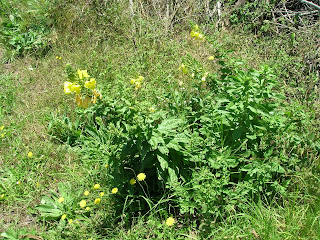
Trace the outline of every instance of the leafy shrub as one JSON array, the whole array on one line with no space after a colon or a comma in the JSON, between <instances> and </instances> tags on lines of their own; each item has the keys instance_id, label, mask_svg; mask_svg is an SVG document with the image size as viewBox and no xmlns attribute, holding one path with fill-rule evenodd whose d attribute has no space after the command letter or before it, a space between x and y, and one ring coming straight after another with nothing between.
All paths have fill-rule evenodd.
<instances>
[{"instance_id":1,"label":"leafy shrub","mask_svg":"<svg viewBox=\"0 0 320 240\"><path fill-rule=\"evenodd\" d=\"M185 63L184 76L189 75L195 85L191 96L183 93L182 89L170 91L158 97L164 101L157 109L145 107L151 103L144 103L141 86L132 89L133 93L142 96L138 99L128 98L125 94L119 101L105 95L100 102L78 113L82 123L82 132L76 139L83 159L111 167L106 181L119 189L119 208L123 211L121 202L126 202L126 208L133 214L143 209L143 205L151 207L153 202L159 200L168 189L175 195L174 200L182 213L208 215L219 218L230 212L245 208L247 199L255 200L264 195L267 199L284 196L290 180L287 175L295 170L295 165L300 162L290 157L276 146L286 136L285 132L289 129L299 136L299 131L288 119L289 115L283 113L281 102L284 97L275 91L275 77L267 66L257 70L250 69L246 71L241 68L242 63L233 59L228 62L217 55L217 60L221 67L218 74L209 74L196 62L190 61ZM139 173L143 174L145 179L139 180ZM297 143L293 139L291 144Z\"/></svg>"}]
</instances>

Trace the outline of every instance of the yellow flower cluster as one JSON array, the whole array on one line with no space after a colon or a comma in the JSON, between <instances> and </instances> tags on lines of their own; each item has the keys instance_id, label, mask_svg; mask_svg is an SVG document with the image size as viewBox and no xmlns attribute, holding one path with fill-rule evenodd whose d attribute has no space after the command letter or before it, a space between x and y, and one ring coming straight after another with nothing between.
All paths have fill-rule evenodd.
<instances>
[{"instance_id":1,"label":"yellow flower cluster","mask_svg":"<svg viewBox=\"0 0 320 240\"><path fill-rule=\"evenodd\" d=\"M204 40L204 35L200 33L199 28L198 24L197 26L196 24L193 28L193 29L190 33L190 37L193 38L195 38L197 40Z\"/></svg>"},{"instance_id":2,"label":"yellow flower cluster","mask_svg":"<svg viewBox=\"0 0 320 240\"><path fill-rule=\"evenodd\" d=\"M88 70L82 70L78 69L74 79L64 82L64 92L67 94L75 93L76 94L75 101L77 105L83 108L87 108L91 105L96 103L98 98L102 99L102 96L100 92L96 89L96 82L95 78L90 78L90 76L87 71ZM84 93L82 95L81 92L83 89Z\"/></svg>"},{"instance_id":3,"label":"yellow flower cluster","mask_svg":"<svg viewBox=\"0 0 320 240\"><path fill-rule=\"evenodd\" d=\"M130 79L130 83L135 86L136 91L137 90L141 88L141 85L144 79L144 77L142 76L140 76L136 79Z\"/></svg>"}]
</instances>

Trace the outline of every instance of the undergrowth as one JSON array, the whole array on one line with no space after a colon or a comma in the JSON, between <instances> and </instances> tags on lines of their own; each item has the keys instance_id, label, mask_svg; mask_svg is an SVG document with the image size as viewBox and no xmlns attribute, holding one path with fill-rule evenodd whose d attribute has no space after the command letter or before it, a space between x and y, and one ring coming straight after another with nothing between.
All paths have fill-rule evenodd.
<instances>
[{"instance_id":1,"label":"undergrowth","mask_svg":"<svg viewBox=\"0 0 320 240\"><path fill-rule=\"evenodd\" d=\"M0 77L0 206L4 217L0 220L3 239L229 239L314 239L319 237L319 154L317 72L316 55L310 55L313 46L303 41L301 36L290 34L273 36L265 24L254 22L243 33L221 28L220 17L214 18L211 5L200 4L197 8L192 4L182 9L175 2L167 6L167 10L160 4L146 1L130 6L121 1L112 1L107 9L106 1L40 1L23 2L9 1L1 2L1 43L4 49L4 72ZM234 24L240 24L257 15L254 11L244 19L240 9L251 9L254 3L249 3L230 13ZM273 2L263 10L267 13L261 17L268 21L273 17L268 7L277 3ZM202 9L209 9L206 16L191 17ZM262 34L254 36L247 31L258 28ZM308 46L308 58L301 52ZM291 42L287 48L283 45L289 38ZM219 25L210 24L210 20L217 20ZM225 7L234 5L231 0ZM316 35L309 35L310 42Z\"/></svg>"}]
</instances>

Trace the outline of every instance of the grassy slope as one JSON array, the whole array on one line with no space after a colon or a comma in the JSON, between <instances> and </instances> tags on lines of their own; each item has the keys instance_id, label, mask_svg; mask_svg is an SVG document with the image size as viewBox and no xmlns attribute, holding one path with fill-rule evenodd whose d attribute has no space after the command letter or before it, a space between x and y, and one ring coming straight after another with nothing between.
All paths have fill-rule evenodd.
<instances>
[{"instance_id":1,"label":"grassy slope","mask_svg":"<svg viewBox=\"0 0 320 240\"><path fill-rule=\"evenodd\" d=\"M5 196L0 205L0 231L11 229L17 230L27 225L29 233L39 235L49 239L59 239L59 233L48 231L37 219L33 207L39 203L41 196L50 189L54 189L59 181L70 181L75 186L80 188L93 182L92 176L95 166L86 165L70 148L53 142L47 134L48 117L51 113L73 115L73 101L62 93L62 85L64 80L64 64L69 63L87 69L93 75L116 97L117 88L113 88L113 79L126 81L142 72L151 86L165 91L169 87L178 87L178 77L177 70L183 57L190 55L202 61L219 49L235 49L232 55L242 59L248 66L257 67L261 64L267 63L271 65L278 63L285 53L283 45L274 40L260 39L250 35L225 30L215 31L208 29L208 34L212 35L212 41L198 45L189 40L188 32L182 32L171 37L151 38L138 37L136 47L129 41L121 42L109 41L96 45L90 40L71 45L61 42L43 59L28 57L16 60L12 63L1 66L0 87L1 104L4 106L0 116L0 124L5 126L6 136L0 142L0 179L5 189ZM233 216L221 223L212 222L210 238L223 238L298 239L316 239L319 235L319 207L314 200L315 196L300 196L297 205L295 199L301 190L296 190L283 206L273 205L265 207L258 203L252 205L252 211L239 215ZM181 219L176 232L161 227L162 220L152 215L147 219L137 220L130 229L122 228L116 230L111 226L100 229L116 239L171 239L200 239L203 225L197 226L192 223L188 224L188 219ZM100 238L95 229L87 228L77 233L72 233L73 239ZM29 151L33 152L33 158L26 157ZM145 95L153 100L152 91ZM56 59L57 55L62 57L62 60ZM215 66L211 65L212 72ZM20 185L16 184L20 180Z\"/></svg>"}]
</instances>

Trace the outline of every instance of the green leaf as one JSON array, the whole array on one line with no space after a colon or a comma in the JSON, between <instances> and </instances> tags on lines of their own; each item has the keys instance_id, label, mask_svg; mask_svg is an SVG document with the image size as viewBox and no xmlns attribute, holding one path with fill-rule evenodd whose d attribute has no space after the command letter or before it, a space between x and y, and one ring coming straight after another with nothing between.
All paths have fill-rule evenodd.
<instances>
[{"instance_id":1,"label":"green leaf","mask_svg":"<svg viewBox=\"0 0 320 240\"><path fill-rule=\"evenodd\" d=\"M169 150L167 146L158 146L158 149L162 154L167 155L169 154Z\"/></svg>"},{"instance_id":2,"label":"green leaf","mask_svg":"<svg viewBox=\"0 0 320 240\"><path fill-rule=\"evenodd\" d=\"M157 129L160 133L167 134L169 133L167 132L171 132L175 129L181 124L183 123L183 120L181 119L173 118L169 118L167 119L166 119L160 123Z\"/></svg>"},{"instance_id":3,"label":"green leaf","mask_svg":"<svg viewBox=\"0 0 320 240\"><path fill-rule=\"evenodd\" d=\"M164 155L165 156L157 155L158 160L160 164L161 169L164 171L168 168L169 164L168 163L168 157Z\"/></svg>"}]
</instances>

